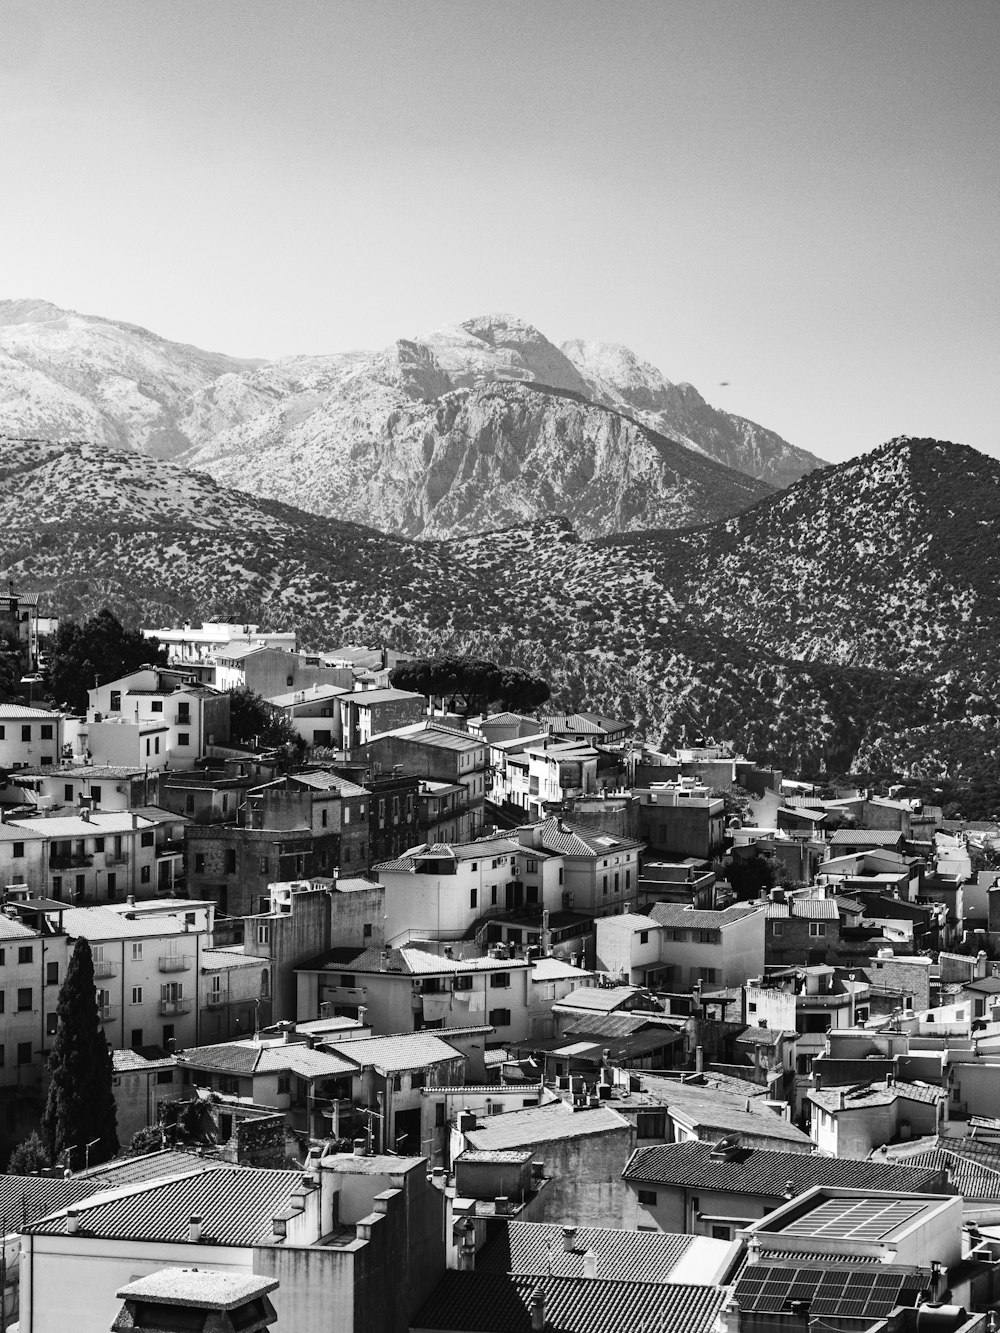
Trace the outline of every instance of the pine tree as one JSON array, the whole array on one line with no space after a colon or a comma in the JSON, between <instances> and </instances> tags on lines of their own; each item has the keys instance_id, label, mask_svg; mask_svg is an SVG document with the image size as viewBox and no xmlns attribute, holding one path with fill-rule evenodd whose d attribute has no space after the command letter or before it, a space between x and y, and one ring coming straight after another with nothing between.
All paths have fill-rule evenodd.
<instances>
[{"instance_id":1,"label":"pine tree","mask_svg":"<svg viewBox=\"0 0 1000 1333\"><path fill-rule=\"evenodd\" d=\"M119 1148L113 1087L113 1064L111 1050L98 1022L93 961L90 945L84 938L77 940L57 1002L58 1027L49 1060L50 1085L42 1121L42 1135L52 1163L64 1161L74 1170L80 1169L88 1162L92 1165L113 1157Z\"/></svg>"}]
</instances>

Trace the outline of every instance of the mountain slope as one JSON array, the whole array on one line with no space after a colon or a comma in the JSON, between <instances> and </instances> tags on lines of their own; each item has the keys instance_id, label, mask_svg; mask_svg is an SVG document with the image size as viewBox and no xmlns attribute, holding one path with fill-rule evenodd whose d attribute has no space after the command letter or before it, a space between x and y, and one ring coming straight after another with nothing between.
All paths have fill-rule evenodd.
<instances>
[{"instance_id":1,"label":"mountain slope","mask_svg":"<svg viewBox=\"0 0 1000 1333\"><path fill-rule=\"evenodd\" d=\"M177 430L177 412L199 389L224 374L244 371L255 363L167 341L137 326L63 310L41 300L0 300L0 422L6 432L51 437L82 437L108 444L133 447L158 456L171 456L190 444Z\"/></svg>"},{"instance_id":2,"label":"mountain slope","mask_svg":"<svg viewBox=\"0 0 1000 1333\"><path fill-rule=\"evenodd\" d=\"M789 444L774 432L744 418L711 407L691 384L673 384L650 363L641 361L631 350L620 345L574 340L563 344L562 350L584 378L591 398L622 412L726 466L784 488L809 472L825 465L821 459Z\"/></svg>"},{"instance_id":3,"label":"mountain slope","mask_svg":"<svg viewBox=\"0 0 1000 1333\"><path fill-rule=\"evenodd\" d=\"M228 484L312 510L425 537L451 536L515 521L537 521L552 512L568 515L588 534L704 522L740 510L818 462L763 428L713 409L688 385L675 386L625 349L578 342L559 349L534 327L511 315L481 316L378 351L295 357L272 363L246 362L169 342L135 326L62 310L44 302L0 302L0 428L16 435L86 439L180 460ZM697 456L721 463L707 488Z\"/></svg>"},{"instance_id":4,"label":"mountain slope","mask_svg":"<svg viewBox=\"0 0 1000 1333\"><path fill-rule=\"evenodd\" d=\"M591 707L632 718L650 740L680 742L699 734L725 735L759 756L805 771L858 769L979 784L982 802L1000 801L1000 677L996 648L1000 631L1000 558L993 539L1000 517L1000 464L961 446L904 438L861 460L811 477L734 518L684 533L640 533L584 542L563 518L450 541L407 541L220 487L208 477L131 453L98 446L0 440L0 566L23 587L44 590L54 610L84 615L108 603L134 623L168 623L195 618L257 620L268 626L296 625L305 642L320 648L358 640L425 652L468 651L542 671L552 680L557 707Z\"/></svg>"}]
</instances>

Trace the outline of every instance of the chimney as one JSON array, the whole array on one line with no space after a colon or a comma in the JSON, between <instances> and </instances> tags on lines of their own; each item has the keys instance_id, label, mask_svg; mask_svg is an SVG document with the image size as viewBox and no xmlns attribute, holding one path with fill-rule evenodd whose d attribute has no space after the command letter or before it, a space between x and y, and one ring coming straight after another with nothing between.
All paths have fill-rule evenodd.
<instances>
[{"instance_id":1,"label":"chimney","mask_svg":"<svg viewBox=\"0 0 1000 1333\"><path fill-rule=\"evenodd\" d=\"M702 1045L697 1045L695 1051L695 1070L698 1074L702 1074L704 1071L704 1053Z\"/></svg>"},{"instance_id":2,"label":"chimney","mask_svg":"<svg viewBox=\"0 0 1000 1333\"><path fill-rule=\"evenodd\" d=\"M563 1225L562 1231L563 1243L563 1250L567 1253L574 1253L575 1249L577 1230L576 1225Z\"/></svg>"},{"instance_id":3,"label":"chimney","mask_svg":"<svg viewBox=\"0 0 1000 1333\"><path fill-rule=\"evenodd\" d=\"M134 907L136 903L134 892L127 895L127 906Z\"/></svg>"},{"instance_id":4,"label":"chimney","mask_svg":"<svg viewBox=\"0 0 1000 1333\"><path fill-rule=\"evenodd\" d=\"M588 1248L583 1257L583 1277L586 1279L596 1279L598 1275L597 1255L594 1250Z\"/></svg>"},{"instance_id":5,"label":"chimney","mask_svg":"<svg viewBox=\"0 0 1000 1333\"><path fill-rule=\"evenodd\" d=\"M202 1216L192 1214L189 1218L187 1239L189 1243L197 1243L200 1239L202 1234L203 1222Z\"/></svg>"},{"instance_id":6,"label":"chimney","mask_svg":"<svg viewBox=\"0 0 1000 1333\"><path fill-rule=\"evenodd\" d=\"M367 1007L363 1005L359 1005L357 1012L357 1020L359 1024L364 1025L365 1023L367 1011Z\"/></svg>"},{"instance_id":7,"label":"chimney","mask_svg":"<svg viewBox=\"0 0 1000 1333\"><path fill-rule=\"evenodd\" d=\"M366 1140L363 1136L353 1139L353 1155L356 1157L364 1157L366 1154Z\"/></svg>"},{"instance_id":8,"label":"chimney","mask_svg":"<svg viewBox=\"0 0 1000 1333\"><path fill-rule=\"evenodd\" d=\"M79 1209L71 1207L66 1210L66 1215L65 1228L66 1234L75 1234L79 1226Z\"/></svg>"},{"instance_id":9,"label":"chimney","mask_svg":"<svg viewBox=\"0 0 1000 1333\"><path fill-rule=\"evenodd\" d=\"M819 1073L814 1073L813 1077L814 1091L819 1093L822 1089L822 1075Z\"/></svg>"},{"instance_id":10,"label":"chimney","mask_svg":"<svg viewBox=\"0 0 1000 1333\"><path fill-rule=\"evenodd\" d=\"M475 1229L471 1220L467 1220L464 1227L459 1253L459 1271L475 1271L476 1247Z\"/></svg>"},{"instance_id":11,"label":"chimney","mask_svg":"<svg viewBox=\"0 0 1000 1333\"><path fill-rule=\"evenodd\" d=\"M530 1316L532 1333L544 1333L546 1324L545 1311L545 1293L540 1283L535 1289L530 1299Z\"/></svg>"}]
</instances>

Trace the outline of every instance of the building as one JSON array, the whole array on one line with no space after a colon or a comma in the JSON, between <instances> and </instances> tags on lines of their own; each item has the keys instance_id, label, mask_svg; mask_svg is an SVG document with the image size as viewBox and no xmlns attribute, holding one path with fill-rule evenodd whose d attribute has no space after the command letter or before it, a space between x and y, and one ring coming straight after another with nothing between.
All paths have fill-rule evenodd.
<instances>
[{"instance_id":1,"label":"building","mask_svg":"<svg viewBox=\"0 0 1000 1333\"><path fill-rule=\"evenodd\" d=\"M897 1081L891 1074L882 1079L847 1087L815 1088L806 1095L811 1108L811 1133L818 1150L838 1156L850 1158L866 1157L875 1149L902 1135L915 1137L939 1134L945 1121L947 1106L947 1091L939 1086Z\"/></svg>"},{"instance_id":2,"label":"building","mask_svg":"<svg viewBox=\"0 0 1000 1333\"><path fill-rule=\"evenodd\" d=\"M40 811L66 805L74 809L86 807L93 811L120 812L154 804L158 801L159 774L143 767L98 765L83 763L63 763L20 769L16 778L0 796L4 804L35 805Z\"/></svg>"},{"instance_id":3,"label":"building","mask_svg":"<svg viewBox=\"0 0 1000 1333\"><path fill-rule=\"evenodd\" d=\"M120 1143L127 1148L137 1131L160 1124L162 1107L179 1099L183 1091L183 1077L173 1056L162 1053L155 1047L147 1047L147 1053L138 1050L117 1048L112 1051L113 1065L113 1087L117 1116L117 1134Z\"/></svg>"},{"instance_id":4,"label":"building","mask_svg":"<svg viewBox=\"0 0 1000 1333\"><path fill-rule=\"evenodd\" d=\"M270 959L247 953L242 945L217 948L203 947L200 960L199 1017L198 1029L201 1040L207 1044L248 1036L271 1019Z\"/></svg>"},{"instance_id":5,"label":"building","mask_svg":"<svg viewBox=\"0 0 1000 1333\"><path fill-rule=\"evenodd\" d=\"M541 718L541 726L559 741L586 741L591 744L608 745L620 744L631 739L635 730L631 723L588 712L565 715L546 715Z\"/></svg>"},{"instance_id":6,"label":"building","mask_svg":"<svg viewBox=\"0 0 1000 1333\"><path fill-rule=\"evenodd\" d=\"M192 768L211 745L226 745L229 739L229 699L227 694L200 684L182 671L148 667L90 690L87 717L75 740L82 754L99 764L147 768L152 770Z\"/></svg>"},{"instance_id":7,"label":"building","mask_svg":"<svg viewBox=\"0 0 1000 1333\"><path fill-rule=\"evenodd\" d=\"M557 868L560 875L560 896L562 908L595 917L627 912L634 903L637 888L639 856L644 844L634 839L617 837L551 817L538 823L514 830L529 857L532 849L562 858Z\"/></svg>"},{"instance_id":8,"label":"building","mask_svg":"<svg viewBox=\"0 0 1000 1333\"><path fill-rule=\"evenodd\" d=\"M33 769L58 765L62 757L64 719L62 714L17 703L0 703L0 768L7 770Z\"/></svg>"},{"instance_id":9,"label":"building","mask_svg":"<svg viewBox=\"0 0 1000 1333\"><path fill-rule=\"evenodd\" d=\"M358 741L374 776L395 772L463 788L456 801L454 794L447 803L449 816L460 817L468 821L460 826L460 837L476 837L483 829L489 748L483 740L468 733L428 722L407 726L388 734L370 734L366 742ZM445 817L444 809L439 809L438 820Z\"/></svg>"},{"instance_id":10,"label":"building","mask_svg":"<svg viewBox=\"0 0 1000 1333\"><path fill-rule=\"evenodd\" d=\"M107 1333L120 1309L115 1292L166 1267L244 1278L251 1274L279 1281L272 1297L281 1326L312 1333L334 1326L346 1333L406 1333L411 1316L428 1297L445 1268L444 1196L429 1183L423 1158L336 1155L309 1159L306 1171L257 1169L203 1162L181 1174L92 1196L27 1227L23 1234L21 1326L25 1333L37 1333L70 1323L82 1333Z\"/></svg>"},{"instance_id":11,"label":"building","mask_svg":"<svg viewBox=\"0 0 1000 1333\"><path fill-rule=\"evenodd\" d=\"M310 749L315 748L340 749L342 745L341 714L338 699L347 691L344 686L332 684L313 684L307 689L296 689L270 697L271 704L283 713L291 727Z\"/></svg>"},{"instance_id":12,"label":"building","mask_svg":"<svg viewBox=\"0 0 1000 1333\"><path fill-rule=\"evenodd\" d=\"M725 1241L733 1240L736 1231L764 1217L792 1197L816 1186L896 1192L946 1192L945 1170L907 1167L894 1163L848 1160L817 1154L753 1148L725 1139L716 1143L688 1141L637 1147L621 1174L628 1188L624 1225L635 1229L706 1236Z\"/></svg>"},{"instance_id":13,"label":"building","mask_svg":"<svg viewBox=\"0 0 1000 1333\"><path fill-rule=\"evenodd\" d=\"M766 909L767 925L765 939L765 963L779 965L804 961L810 964L822 964L837 961L840 949L840 918L838 905L834 899L791 896L769 903Z\"/></svg>"},{"instance_id":14,"label":"building","mask_svg":"<svg viewBox=\"0 0 1000 1333\"><path fill-rule=\"evenodd\" d=\"M373 737L422 721L426 713L426 699L422 694L391 688L355 691L340 696L338 701L341 712L341 733L344 749L352 752L369 744ZM376 760L381 759L383 752L382 747L373 754ZM392 763L386 766L383 760L383 771L392 771ZM420 770L404 769L415 773Z\"/></svg>"},{"instance_id":15,"label":"building","mask_svg":"<svg viewBox=\"0 0 1000 1333\"><path fill-rule=\"evenodd\" d=\"M36 894L79 904L123 901L128 895L146 899L158 893L171 893L183 871L183 844L179 838L185 821L180 816L146 807L143 812L93 813L84 806L75 814L10 819L0 822L0 871L7 885L23 884Z\"/></svg>"},{"instance_id":16,"label":"building","mask_svg":"<svg viewBox=\"0 0 1000 1333\"><path fill-rule=\"evenodd\" d=\"M294 652L296 645L296 637L293 631L281 632L262 632L258 625L224 622L204 622L200 627L187 624L180 627L141 630L144 637L157 639L168 651L171 662L181 665L192 663L211 663L226 649L237 644L244 644L248 647L275 647Z\"/></svg>"},{"instance_id":17,"label":"building","mask_svg":"<svg viewBox=\"0 0 1000 1333\"><path fill-rule=\"evenodd\" d=\"M705 860L721 854L724 844L725 827L724 800L710 796L708 788L677 781L635 789L637 830L638 836L655 852L680 857L694 857Z\"/></svg>"},{"instance_id":18,"label":"building","mask_svg":"<svg viewBox=\"0 0 1000 1333\"><path fill-rule=\"evenodd\" d=\"M0 624L12 639L16 639L20 649L23 668L31 673L37 670L39 657L39 638L41 630L39 614L39 593L17 592L12 582L8 582L7 591L0 596Z\"/></svg>"},{"instance_id":19,"label":"building","mask_svg":"<svg viewBox=\"0 0 1000 1333\"><path fill-rule=\"evenodd\" d=\"M463 958L433 953L416 945L397 948L334 948L297 966L299 1019L313 1018L325 1012L360 1016L362 1010L377 1032L406 1032L467 1027L471 1024L489 1024L500 1042L522 1040L528 1036L532 966L528 960L495 956Z\"/></svg>"},{"instance_id":20,"label":"building","mask_svg":"<svg viewBox=\"0 0 1000 1333\"><path fill-rule=\"evenodd\" d=\"M630 979L647 973L656 979L658 989L679 992L702 985L733 986L763 971L765 940L766 913L761 903L738 903L718 911L703 910L671 903L654 903L647 918L627 917L628 926L616 929L613 921L598 923L600 947L619 972L627 965ZM645 929L649 931L647 940L641 939Z\"/></svg>"},{"instance_id":21,"label":"building","mask_svg":"<svg viewBox=\"0 0 1000 1333\"><path fill-rule=\"evenodd\" d=\"M416 845L425 837L423 788L428 784L414 776L393 774L366 779L365 786L369 793L368 864L373 865L399 857L408 849ZM456 787L452 792L457 793L460 789Z\"/></svg>"},{"instance_id":22,"label":"building","mask_svg":"<svg viewBox=\"0 0 1000 1333\"><path fill-rule=\"evenodd\" d=\"M221 690L246 689L268 700L309 690L316 686L335 686L344 691L351 691L354 681L353 671L347 666L329 664L318 655L294 652L294 645L243 643L229 643L214 654L216 687Z\"/></svg>"}]
</instances>

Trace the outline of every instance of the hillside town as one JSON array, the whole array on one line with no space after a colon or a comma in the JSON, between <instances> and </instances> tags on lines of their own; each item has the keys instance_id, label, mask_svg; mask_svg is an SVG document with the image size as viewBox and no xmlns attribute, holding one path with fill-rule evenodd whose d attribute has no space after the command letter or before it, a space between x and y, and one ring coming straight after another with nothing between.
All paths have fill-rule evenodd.
<instances>
[{"instance_id":1,"label":"hillside town","mask_svg":"<svg viewBox=\"0 0 1000 1333\"><path fill-rule=\"evenodd\" d=\"M304 652L294 636L229 622L147 629L153 663L92 685L83 715L31 701L55 625L13 587L0 603L30 701L0 704L1 1093L5 1152L3 1326L47 1333L69 1319L89 1333L124 1327L188 1328L217 1316L225 1327L375 1330L677 1330L987 1330L1000 1310L1000 962L1000 828L945 818L942 808L893 791L815 784L735 753L723 740L652 749L628 721L590 712L460 712L454 698L395 687L401 655L382 648ZM102 1049L108 1049L116 1151L98 1137L25 1162L25 1143L44 1144L72 973L86 956ZM294 745L234 744L231 712L241 691L261 701Z\"/></svg>"}]
</instances>

